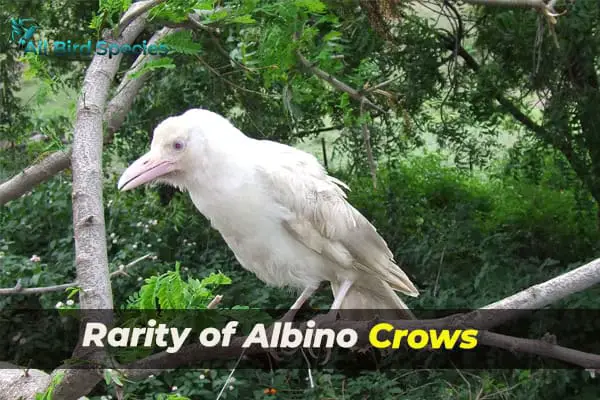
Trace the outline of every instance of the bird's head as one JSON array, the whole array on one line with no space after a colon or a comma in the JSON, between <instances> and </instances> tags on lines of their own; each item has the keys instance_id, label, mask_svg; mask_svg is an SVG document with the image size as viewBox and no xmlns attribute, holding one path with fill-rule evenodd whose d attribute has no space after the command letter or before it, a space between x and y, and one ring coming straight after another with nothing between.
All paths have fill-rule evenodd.
<instances>
[{"instance_id":1,"label":"bird's head","mask_svg":"<svg viewBox=\"0 0 600 400\"><path fill-rule=\"evenodd\" d=\"M160 182L180 187L186 187L191 175L201 173L214 159L215 153L226 146L227 141L231 142L233 135L243 135L225 118L215 113L201 109L191 109L180 115L168 118L163 121L155 128L150 150L130 165L123 173L118 182L118 188L123 191L132 189L145 183L154 182Z\"/></svg>"}]
</instances>

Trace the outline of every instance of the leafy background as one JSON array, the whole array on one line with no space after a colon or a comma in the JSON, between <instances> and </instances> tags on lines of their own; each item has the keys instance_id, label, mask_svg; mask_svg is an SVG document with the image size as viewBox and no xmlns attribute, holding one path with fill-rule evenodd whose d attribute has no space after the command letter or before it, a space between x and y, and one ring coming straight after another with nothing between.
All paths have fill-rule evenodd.
<instances>
[{"instance_id":1,"label":"leafy background","mask_svg":"<svg viewBox=\"0 0 600 400\"><path fill-rule=\"evenodd\" d=\"M183 21L190 10L211 10L217 6L232 7L210 14L204 22L219 28L219 37L199 31L181 33L164 39L176 51L169 57L146 67L154 72L105 155L104 197L110 271L148 254L152 256L127 269L129 275L113 278L114 303L122 307L158 304L175 308L204 307L214 294L223 294L222 307L286 308L293 302L296 293L267 287L239 266L223 241L196 210L186 195L161 186L120 194L115 185L122 168L146 150L155 125L165 117L199 105L227 116L248 135L285 142L309 151L324 161L323 139L330 173L351 185L350 201L373 222L422 292L419 298L406 300L412 308L469 308L481 306L564 272L600 255L596 187L595 134L583 131L596 123L588 108L597 106L594 90L563 71L598 66L597 3L579 1L557 25L558 49L546 30L542 45L533 43L539 25L535 13L529 11L464 7L463 45L482 65L476 72L450 56L443 34L458 29L449 18L439 20L430 3L405 3L393 43L383 41L357 0L201 1L174 0L155 8L151 27L138 40L148 39L155 27ZM588 372L576 370L398 370L343 375L335 371L315 371L316 389L309 389L306 370L238 371L223 393L226 399L531 399L597 399L600 388ZM0 39L0 79L4 93L0 101L0 179L8 178L28 164L70 142L77 91L87 64L85 60L25 56ZM24 287L58 284L74 280L70 174L68 170L0 210L0 287L13 287L18 279ZM47 37L95 38L102 28L111 27L129 2L119 0L84 2L23 0L19 2L0 1L2 19L34 17ZM374 153L378 160L377 189L373 189L360 130L364 121L355 102L299 67L295 54L297 50L328 72L359 88L398 76L385 90L399 94L393 101L377 100L389 115L368 118ZM125 382L124 393L130 399L178 398L213 399L225 383L227 370L173 370L140 382ZM0 297L1 308L31 308L78 307L72 292ZM532 121L544 127L544 132L532 132L493 100L499 93L515 103ZM555 307L597 308L598 287L560 301ZM114 396L120 378L110 376L89 395L95 400ZM312 307L327 307L333 299L324 287L311 302ZM558 137L574 142L574 153L566 154ZM10 24L3 24L0 37L10 37ZM31 141L34 133L46 135L44 141ZM216 279L220 285L208 285L205 279Z\"/></svg>"}]
</instances>

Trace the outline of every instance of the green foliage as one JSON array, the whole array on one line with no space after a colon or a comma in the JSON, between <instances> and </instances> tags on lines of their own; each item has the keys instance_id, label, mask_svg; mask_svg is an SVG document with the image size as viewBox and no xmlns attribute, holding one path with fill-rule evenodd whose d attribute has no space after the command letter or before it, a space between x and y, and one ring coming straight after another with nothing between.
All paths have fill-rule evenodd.
<instances>
[{"instance_id":1,"label":"green foliage","mask_svg":"<svg viewBox=\"0 0 600 400\"><path fill-rule=\"evenodd\" d=\"M156 309L158 306L161 309L173 309L178 310L201 309L205 308L214 297L213 290L218 288L223 285L231 284L231 279L220 273L216 274L212 273L207 277L200 280L192 278L188 278L187 282L182 279L180 273L180 264L177 263L174 271L169 271L164 274L146 279L144 284L139 292L130 297L128 302L127 307L133 309Z\"/></svg>"},{"instance_id":2,"label":"green foliage","mask_svg":"<svg viewBox=\"0 0 600 400\"><path fill-rule=\"evenodd\" d=\"M202 51L202 47L199 43L194 40L190 31L179 31L165 37L165 38L159 42L168 46L170 51L172 51L183 54L192 55L197 55Z\"/></svg>"},{"instance_id":3,"label":"green foliage","mask_svg":"<svg viewBox=\"0 0 600 400\"><path fill-rule=\"evenodd\" d=\"M151 60L145 63L142 67L135 71L130 73L129 76L132 78L136 78L152 71L159 69L172 69L177 66L173 63L173 59L169 57L163 57L157 59Z\"/></svg>"},{"instance_id":4,"label":"green foliage","mask_svg":"<svg viewBox=\"0 0 600 400\"><path fill-rule=\"evenodd\" d=\"M543 101L543 106L536 107L544 114L540 127L532 132L539 141L562 153L572 168L596 201L600 200L600 182L597 177L600 170L600 154L597 149L600 138L596 129L591 128L600 122L595 104L600 100L597 81L597 54L600 47L600 39L593 16L597 16L600 11L598 2L560 2L556 5L564 14L558 23L555 36L547 30L539 31L535 13L519 13L491 8L477 8L476 15L480 18L475 43L479 51L487 53L486 63L480 75L481 96L511 92L526 93L535 92ZM513 100L529 115L533 114L522 101ZM522 46L523 40L537 36L532 46ZM497 40L499 34L504 40Z\"/></svg>"},{"instance_id":5,"label":"green foliage","mask_svg":"<svg viewBox=\"0 0 600 400\"><path fill-rule=\"evenodd\" d=\"M408 2L401 10L401 25L388 29L394 38L384 40L371 26L375 25L358 1L320 0L169 0L151 10L150 28L187 22L189 12L202 10L200 22L209 28L176 33L163 40L175 53L149 62L132 76L153 72L112 144L106 151L104 200L110 270L114 271L147 253L152 255L112 280L116 305L132 308L204 308L215 294L222 294L225 308L241 303L249 307L289 308L295 294L267 287L239 266L219 236L197 212L185 194L164 197L164 190L151 188L125 193L116 192L116 177L124 165L146 151L154 126L166 117L198 105L228 116L236 126L252 137L292 143L317 136L310 131L331 124L341 131L334 148L350 161L336 175L351 184L350 199L377 227L424 294L408 301L411 307L468 308L483 305L570 269L598 255L597 206L598 193L597 84L594 88L598 51L597 2L557 2L557 8L569 7L556 26L559 48L544 28L542 41L533 43L538 33L537 15L527 10L464 7L463 31L458 42L459 21L444 27ZM499 398L596 399L597 384L581 371L367 371L351 375L315 370L316 390L308 388L305 371L238 371L224 391L228 399L469 398ZM74 281L70 175L66 172L0 210L0 287L51 285ZM1 156L2 177L70 141L72 113L56 118L36 115L17 97L21 68L17 52L0 40L0 76L5 95L0 100L0 140L14 144ZM28 0L3 4L11 15L34 16L47 37L85 37L115 25L130 2L125 0L86 2ZM225 383L229 370L173 371L132 384L111 373L104 389L111 394L121 382L128 398L214 399ZM78 87L86 62L28 56L21 59L40 83L32 104L43 107L60 89ZM360 104L299 65L298 50L316 67L354 88L365 91L384 81L386 96L371 92L368 96L388 113L360 116ZM36 297L12 296L0 298L0 307L51 308L64 301L77 302L78 288L61 293L49 293ZM372 190L362 136L362 123L368 124L373 150L379 163L377 190ZM542 134L525 129L505 105L498 105L502 95L546 131ZM597 289L569 298L557 306L596 307ZM448 150L452 159L430 154L420 157L409 154L428 140ZM49 355L58 344L37 342L9 350L16 360L27 359L27 350L44 344ZM310 299L313 306L326 308L332 301L327 290ZM24 141L33 128L50 137L48 142L30 143ZM503 160L503 138L521 136ZM458 44L480 65L476 70L468 68ZM533 107L532 93L545 100ZM264 394L265 388L276 388L277 395Z\"/></svg>"},{"instance_id":6,"label":"green foliage","mask_svg":"<svg viewBox=\"0 0 600 400\"><path fill-rule=\"evenodd\" d=\"M212 10L215 2L211 0L196 1L182 0L169 0L162 3L150 10L150 15L151 19L162 19L176 23L187 20L189 14L195 10Z\"/></svg>"},{"instance_id":7,"label":"green foliage","mask_svg":"<svg viewBox=\"0 0 600 400\"><path fill-rule=\"evenodd\" d=\"M104 380L106 384L106 385L110 385L114 383L116 385L122 387L123 385L122 378L122 374L118 371L111 369L105 369L103 373Z\"/></svg>"},{"instance_id":8,"label":"green foliage","mask_svg":"<svg viewBox=\"0 0 600 400\"><path fill-rule=\"evenodd\" d=\"M157 396L157 400L189 400L189 398L178 394L158 394Z\"/></svg>"},{"instance_id":9,"label":"green foliage","mask_svg":"<svg viewBox=\"0 0 600 400\"><path fill-rule=\"evenodd\" d=\"M417 300L414 306L460 308L481 306L543 280L549 275L558 274L572 263L590 257L597 251L600 237L595 224L596 209L591 202L581 203L573 187L557 189L516 181L510 176L487 179L460 172L454 168L440 166L440 156L430 155L400 163L393 170L379 171L380 188L374 194L368 177L348 179L353 189L349 197L374 223L396 252L396 257L418 282L418 286L428 293ZM489 282L503 282L503 285L489 285ZM574 297L571 304L578 304L578 299Z\"/></svg>"},{"instance_id":10,"label":"green foliage","mask_svg":"<svg viewBox=\"0 0 600 400\"><path fill-rule=\"evenodd\" d=\"M99 0L99 8L97 12L95 12L89 24L90 29L96 30L98 37L101 30L106 23L112 28L116 27L122 14L130 7L132 0Z\"/></svg>"},{"instance_id":11,"label":"green foliage","mask_svg":"<svg viewBox=\"0 0 600 400\"><path fill-rule=\"evenodd\" d=\"M318 0L294 0L294 4L299 7L305 9L309 12L314 13L321 13L325 12L327 7L326 6L322 1Z\"/></svg>"}]
</instances>

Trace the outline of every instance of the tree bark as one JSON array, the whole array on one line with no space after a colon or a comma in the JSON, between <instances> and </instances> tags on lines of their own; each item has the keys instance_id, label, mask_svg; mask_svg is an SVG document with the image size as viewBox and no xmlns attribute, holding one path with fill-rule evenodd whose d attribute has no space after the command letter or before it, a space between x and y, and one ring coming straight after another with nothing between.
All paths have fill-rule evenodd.
<instances>
[{"instance_id":1,"label":"tree bark","mask_svg":"<svg viewBox=\"0 0 600 400\"><path fill-rule=\"evenodd\" d=\"M121 61L121 55L110 58L96 54L88 67L77 109L74 133L72 161L73 177L73 220L75 247L75 263L77 279L80 289L80 308L90 313L97 309L113 309L112 291L107 256L103 199L102 153L103 149L103 119L108 93ZM66 375L55 390L56 398L68 400L77 398L88 393L97 383L101 377L96 370L56 370L54 374L62 372ZM136 19L127 26L118 40L106 39L110 42L132 43L145 27L147 18L141 17ZM73 355L77 355L80 349L76 348ZM84 313L82 324L87 319Z\"/></svg>"}]
</instances>

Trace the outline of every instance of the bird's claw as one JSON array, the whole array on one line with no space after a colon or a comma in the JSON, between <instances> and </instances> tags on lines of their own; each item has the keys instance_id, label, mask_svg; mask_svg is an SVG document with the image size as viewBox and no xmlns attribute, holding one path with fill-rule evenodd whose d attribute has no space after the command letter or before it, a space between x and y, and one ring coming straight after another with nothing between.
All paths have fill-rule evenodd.
<instances>
[{"instance_id":1,"label":"bird's claw","mask_svg":"<svg viewBox=\"0 0 600 400\"><path fill-rule=\"evenodd\" d=\"M272 357L274 361L279 362L283 360L283 356L290 356L297 352L297 349L285 350L278 348L268 348L267 354ZM291 308L285 315L276 321L277 322L285 323L286 322L293 322L296 314L297 310ZM267 337L272 337L274 326L274 325L268 328L267 333Z\"/></svg>"},{"instance_id":2,"label":"bird's claw","mask_svg":"<svg viewBox=\"0 0 600 400\"><path fill-rule=\"evenodd\" d=\"M325 314L320 315L313 319L315 321L315 325L314 329L316 329L320 326L326 325L330 325L336 322L338 317L338 310L331 310ZM270 356L277 362L281 361L283 356L290 356L296 353L299 349L284 350L277 348L270 348L267 353ZM277 322L293 322L297 313L298 309L289 309L282 317L277 320ZM318 349L310 347L307 349L310 356L315 359L319 359L323 356ZM323 361L319 362L320 365L324 365L328 363L331 357L332 349L326 347ZM268 338L272 335L273 327L272 325L268 330L267 334Z\"/></svg>"},{"instance_id":3,"label":"bird's claw","mask_svg":"<svg viewBox=\"0 0 600 400\"><path fill-rule=\"evenodd\" d=\"M315 328L313 329L318 329L320 326L333 324L337 321L338 315L338 310L330 310L327 314L321 315L314 319L315 323ZM323 366L327 364L331 358L332 350L331 348L325 348L324 359L319 364ZM315 353L315 348L309 347L308 351L311 357L318 359L320 354Z\"/></svg>"}]
</instances>

